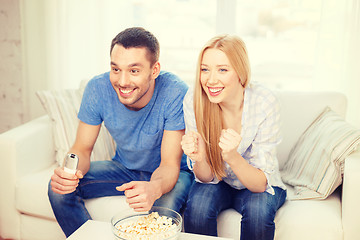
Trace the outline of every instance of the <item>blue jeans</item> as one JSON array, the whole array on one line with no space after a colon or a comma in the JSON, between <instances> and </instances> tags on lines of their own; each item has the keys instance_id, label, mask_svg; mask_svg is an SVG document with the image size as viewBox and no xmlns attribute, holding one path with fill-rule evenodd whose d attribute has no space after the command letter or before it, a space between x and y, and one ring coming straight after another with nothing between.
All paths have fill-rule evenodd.
<instances>
[{"instance_id":1,"label":"blue jeans","mask_svg":"<svg viewBox=\"0 0 360 240\"><path fill-rule=\"evenodd\" d=\"M275 196L266 192L260 193L254 193L246 189L238 190L233 188L226 183L222 181L217 184L204 184L196 182L192 185L188 198L184 215L184 224L185 232L217 236L217 218L219 213L224 210L229 208L233 208L242 215L241 226L241 239L250 240L258 240L273 239L275 230L274 220L276 212L283 204L286 198L286 190L274 186Z\"/></svg>"},{"instance_id":2,"label":"blue jeans","mask_svg":"<svg viewBox=\"0 0 360 240\"><path fill-rule=\"evenodd\" d=\"M48 194L51 205L56 218L67 238L91 217L84 205L84 199L88 199L108 196L123 195L123 192L116 191L116 187L124 183L132 181L149 181L151 177L151 173L147 172L130 170L126 168L121 164L115 161L96 161L91 163L89 171L80 182L75 192L63 195L59 194L53 192L49 182ZM179 178L174 188L169 193L165 194L154 203L154 205L167 207L176 211L180 212L186 201L190 187L193 182L193 173L186 171L180 171Z\"/></svg>"}]
</instances>

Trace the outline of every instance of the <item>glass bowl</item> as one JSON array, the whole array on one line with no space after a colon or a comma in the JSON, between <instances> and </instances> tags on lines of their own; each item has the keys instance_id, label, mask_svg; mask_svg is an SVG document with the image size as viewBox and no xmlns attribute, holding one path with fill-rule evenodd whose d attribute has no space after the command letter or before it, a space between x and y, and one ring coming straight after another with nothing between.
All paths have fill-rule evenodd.
<instances>
[{"instance_id":1,"label":"glass bowl","mask_svg":"<svg viewBox=\"0 0 360 240\"><path fill-rule=\"evenodd\" d=\"M178 239L178 235L182 228L182 218L180 214L168 208L162 207L153 206L152 209L147 212L136 212L131 209L123 211L113 216L111 220L112 230L116 240L166 240L173 240Z\"/></svg>"}]
</instances>

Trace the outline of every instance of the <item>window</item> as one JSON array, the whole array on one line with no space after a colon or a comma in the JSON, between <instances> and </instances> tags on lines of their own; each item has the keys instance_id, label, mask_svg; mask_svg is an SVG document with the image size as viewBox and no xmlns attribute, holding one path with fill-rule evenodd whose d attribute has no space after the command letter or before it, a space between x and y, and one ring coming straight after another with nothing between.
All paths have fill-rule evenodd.
<instances>
[{"instance_id":1,"label":"window","mask_svg":"<svg viewBox=\"0 0 360 240\"><path fill-rule=\"evenodd\" d=\"M300 1L284 0L171 0L142 1L133 2L135 25L141 25L153 32L159 39L161 46L161 62L164 69L174 72L191 85L195 75L195 69L198 53L207 40L219 33L229 33L238 35L244 40L248 48L250 60L252 67L252 80L257 81L272 88L285 89L291 89L308 88L314 75L316 46L320 20L321 0L304 0Z\"/></svg>"},{"instance_id":2,"label":"window","mask_svg":"<svg viewBox=\"0 0 360 240\"><path fill-rule=\"evenodd\" d=\"M177 74L191 86L193 83L198 52L206 41L217 34L226 32L239 35L247 43L252 70L252 79L270 87L282 90L323 90L344 92L349 97L349 118L358 125L360 118L357 109L359 101L359 69L358 65L360 53L359 41L360 37L359 24L360 5L358 0L335 1L315 0L153 0L63 0L59 1L37 0L35 5L32 1L21 1L24 36L24 48L26 52L26 77L33 89L39 90L43 87L54 89L78 87L81 80L91 78L96 75L109 70L109 50L111 39L119 32L127 27L142 26L150 30L158 37L161 47L160 58L163 70L171 71ZM34 96L31 90L28 96ZM36 98L29 102L37 102Z\"/></svg>"},{"instance_id":3,"label":"window","mask_svg":"<svg viewBox=\"0 0 360 240\"><path fill-rule=\"evenodd\" d=\"M217 2L214 0L155 0L149 1L143 0L134 2L134 19L136 19L136 25L142 26L151 31L158 38L161 47L160 60L163 70L171 71L179 76L190 85L195 77L195 69L199 51L206 41L207 41L216 34L216 10Z\"/></svg>"},{"instance_id":4,"label":"window","mask_svg":"<svg viewBox=\"0 0 360 240\"><path fill-rule=\"evenodd\" d=\"M237 17L236 24L236 33L243 38L247 45L252 68L252 80L259 81L274 88L283 89L301 89L308 90L314 75L316 47L320 21L321 0L302 0L298 1L286 0L274 0L270 1L262 0L242 0L237 2L236 10Z\"/></svg>"}]
</instances>

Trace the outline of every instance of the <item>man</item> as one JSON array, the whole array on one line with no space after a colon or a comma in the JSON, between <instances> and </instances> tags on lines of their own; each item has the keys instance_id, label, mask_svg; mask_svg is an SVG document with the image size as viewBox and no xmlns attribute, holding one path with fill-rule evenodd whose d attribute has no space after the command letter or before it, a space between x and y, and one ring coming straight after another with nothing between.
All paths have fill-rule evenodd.
<instances>
[{"instance_id":1,"label":"man","mask_svg":"<svg viewBox=\"0 0 360 240\"><path fill-rule=\"evenodd\" d=\"M66 172L60 167L55 170L49 185L49 199L57 220L67 237L71 234L91 217L85 207L83 199L117 195L125 195L127 203L136 211L147 211L154 205L168 207L179 212L185 202L193 179L191 173L187 171L185 156L182 151L180 143L185 129L182 108L182 102L187 89L187 85L171 73L160 71L159 54L159 44L156 38L149 32L142 28L128 28L117 35L112 41L110 54L111 60L111 71L97 76L90 80L85 90L78 116L80 120L75 142L69 152L78 156L79 162L75 175ZM90 162L90 156L103 121L117 145L115 155L111 161L102 161Z\"/></svg>"}]
</instances>

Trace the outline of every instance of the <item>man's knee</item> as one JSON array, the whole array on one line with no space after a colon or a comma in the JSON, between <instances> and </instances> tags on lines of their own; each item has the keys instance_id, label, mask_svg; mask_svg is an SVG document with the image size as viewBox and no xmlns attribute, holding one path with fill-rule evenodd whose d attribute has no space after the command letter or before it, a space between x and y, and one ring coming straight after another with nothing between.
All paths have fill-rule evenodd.
<instances>
[{"instance_id":1,"label":"man's knee","mask_svg":"<svg viewBox=\"0 0 360 240\"><path fill-rule=\"evenodd\" d=\"M154 206L161 206L169 208L174 210L178 212L180 212L187 199L189 191L190 188L193 180L192 174L188 172L182 171L180 171L180 174L178 180L173 189L169 192L165 194L155 202Z\"/></svg>"},{"instance_id":2,"label":"man's knee","mask_svg":"<svg viewBox=\"0 0 360 240\"><path fill-rule=\"evenodd\" d=\"M56 199L58 195L61 195L59 194L55 194L57 193L53 192L51 184L51 179L48 184L48 196L51 202L53 200L51 199Z\"/></svg>"}]
</instances>

